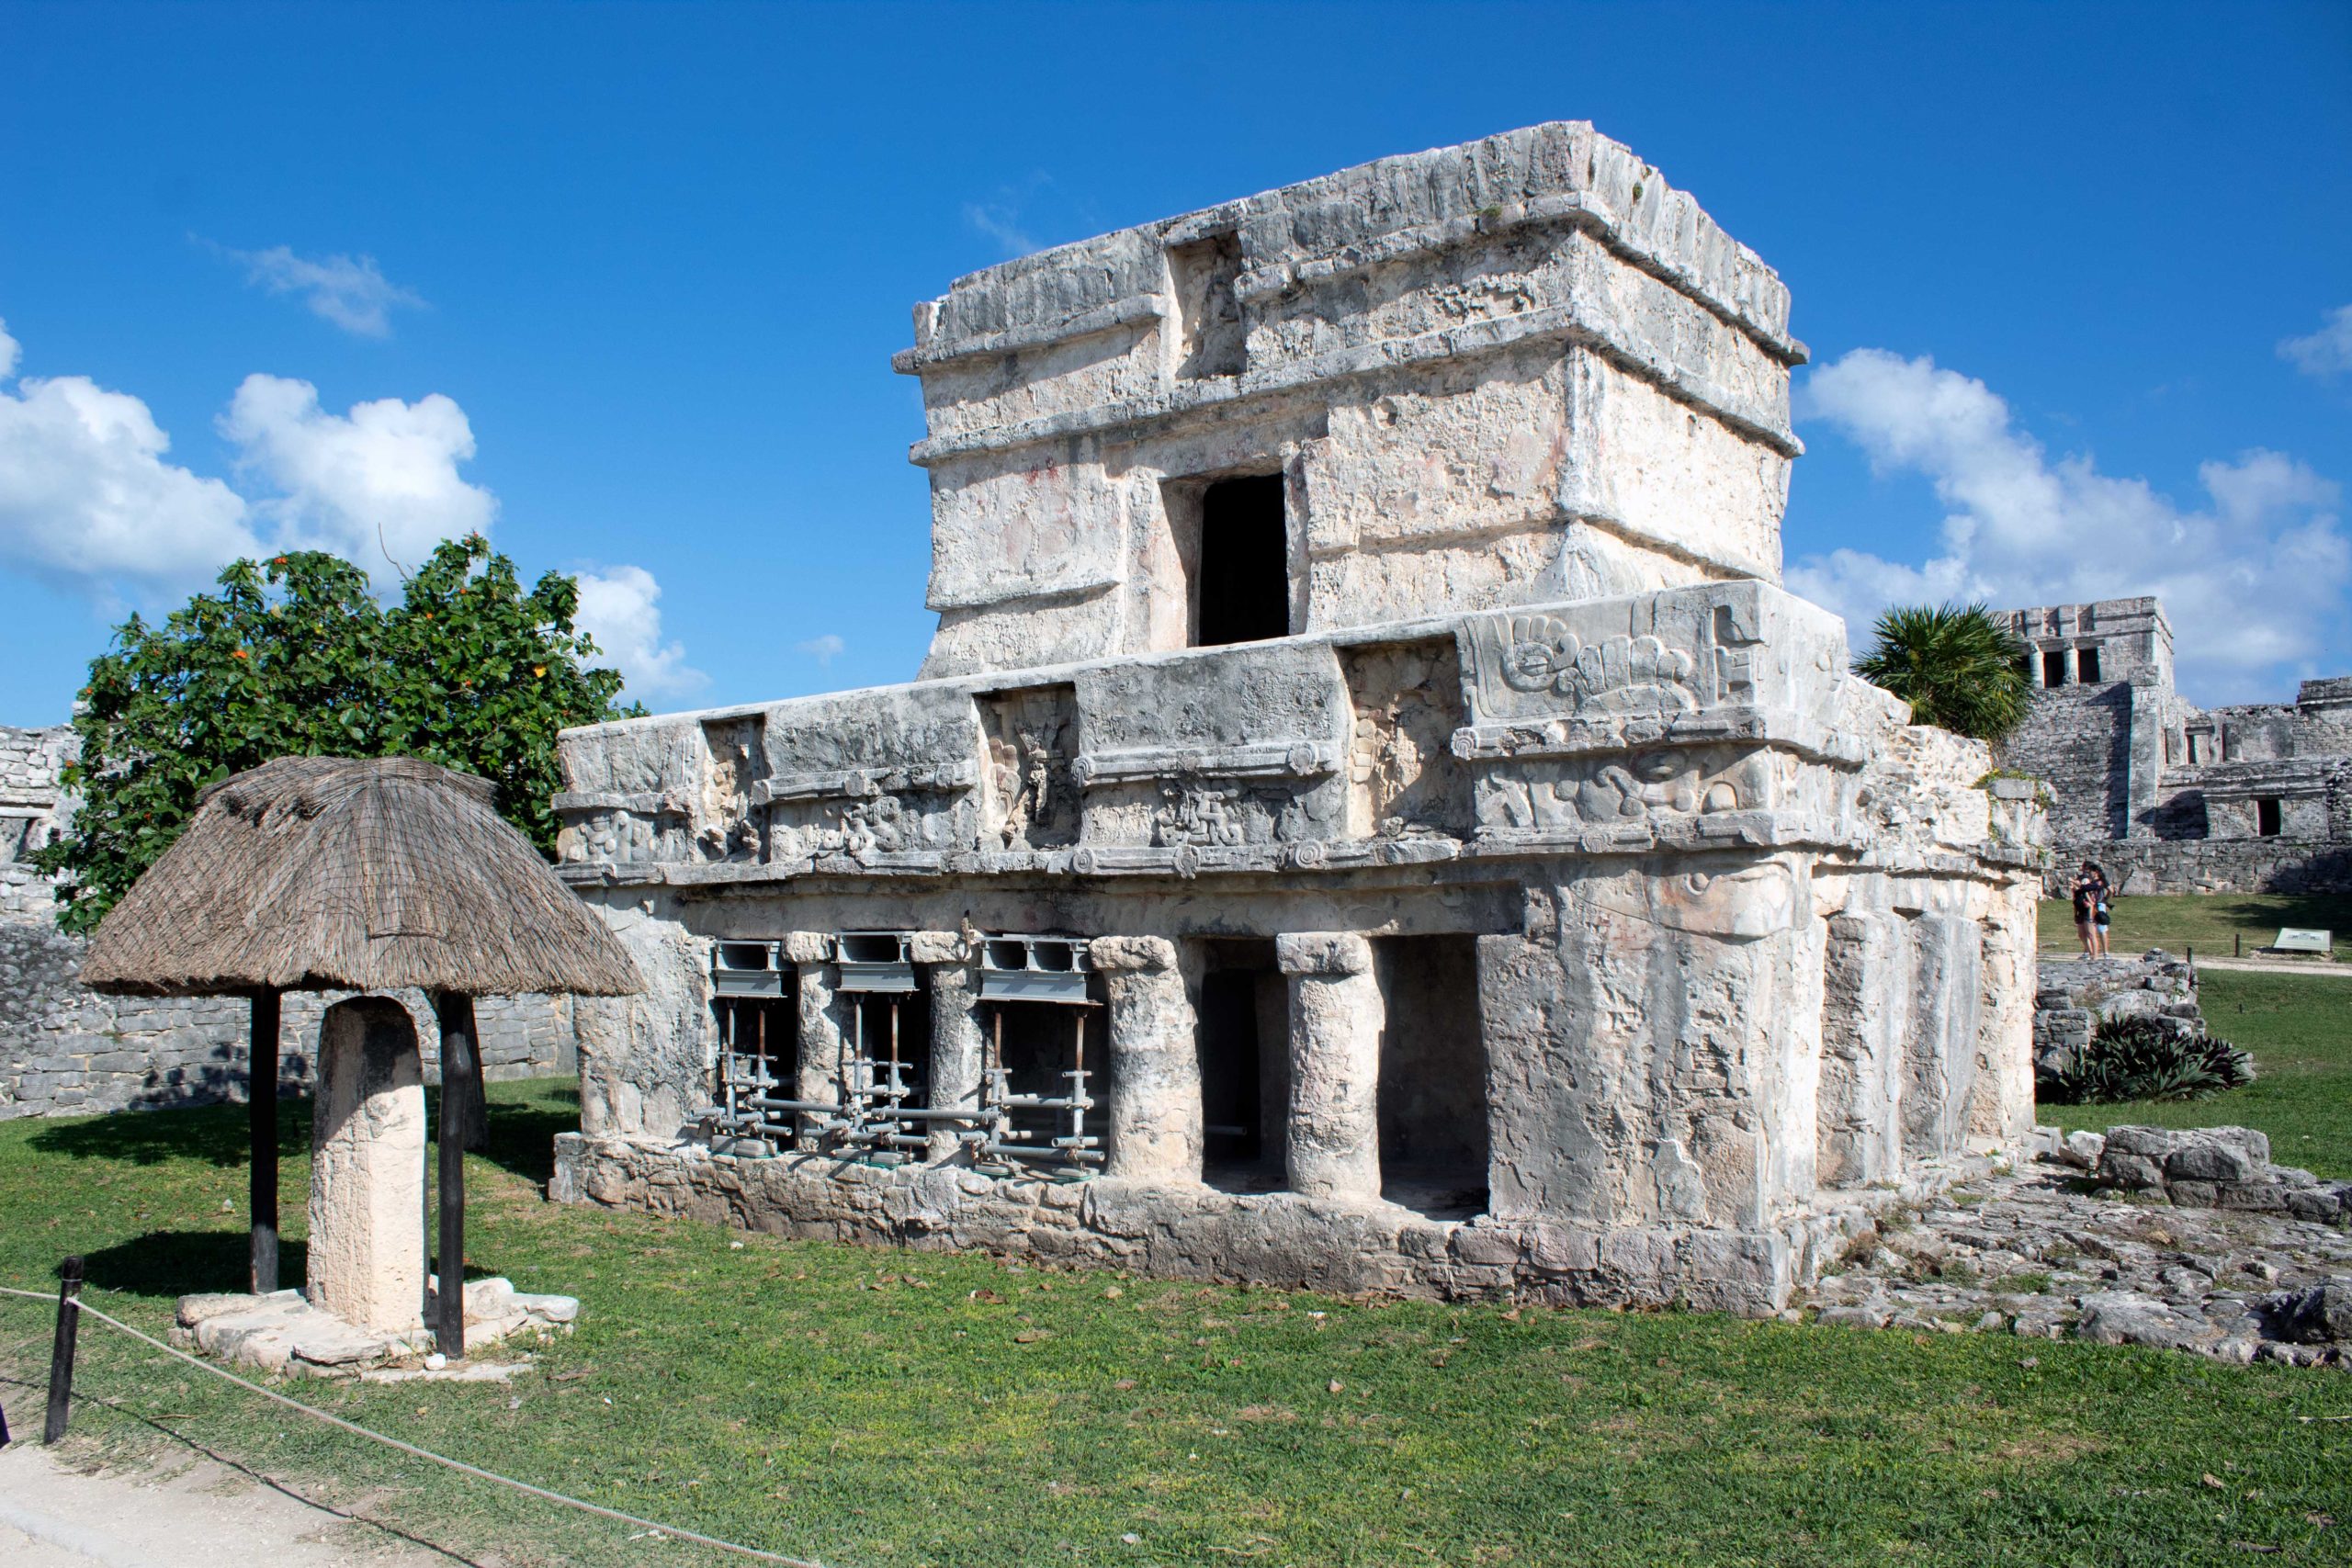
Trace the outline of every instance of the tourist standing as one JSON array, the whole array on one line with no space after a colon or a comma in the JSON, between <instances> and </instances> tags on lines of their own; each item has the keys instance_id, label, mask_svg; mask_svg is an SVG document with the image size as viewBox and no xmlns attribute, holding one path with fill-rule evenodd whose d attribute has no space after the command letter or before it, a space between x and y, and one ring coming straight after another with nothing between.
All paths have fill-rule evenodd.
<instances>
[{"instance_id":1,"label":"tourist standing","mask_svg":"<svg viewBox=\"0 0 2352 1568\"><path fill-rule=\"evenodd\" d=\"M2095 863L2084 862L2070 886L2073 916L2085 958L2099 956L2103 951L2107 915L2105 878Z\"/></svg>"}]
</instances>

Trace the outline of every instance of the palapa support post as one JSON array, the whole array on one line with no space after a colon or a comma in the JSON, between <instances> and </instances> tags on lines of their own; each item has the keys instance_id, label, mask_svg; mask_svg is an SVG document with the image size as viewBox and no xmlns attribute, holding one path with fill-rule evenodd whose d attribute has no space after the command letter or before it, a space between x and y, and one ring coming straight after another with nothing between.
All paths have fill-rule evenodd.
<instances>
[{"instance_id":1,"label":"palapa support post","mask_svg":"<svg viewBox=\"0 0 2352 1568\"><path fill-rule=\"evenodd\" d=\"M479 1077L474 1041L475 1024L471 998L461 993L435 992L433 999L441 1032L442 1088L437 1141L438 1236L436 1322L433 1325L439 1352L454 1362L465 1356L464 1265L464 1157L467 1137L460 1095L452 1092L452 1084Z\"/></svg>"},{"instance_id":2,"label":"palapa support post","mask_svg":"<svg viewBox=\"0 0 2352 1568\"><path fill-rule=\"evenodd\" d=\"M260 987L252 994L249 1055L249 1109L250 1140L249 1201L251 1234L250 1289L254 1295L268 1294L278 1290L278 1201L277 1092L279 1070L280 997L276 988Z\"/></svg>"},{"instance_id":3,"label":"palapa support post","mask_svg":"<svg viewBox=\"0 0 2352 1568\"><path fill-rule=\"evenodd\" d=\"M58 1312L53 1344L43 1442L52 1446L62 1440L67 1429L79 1318L77 1298L85 1280L85 1259L73 1256L62 1263Z\"/></svg>"}]
</instances>

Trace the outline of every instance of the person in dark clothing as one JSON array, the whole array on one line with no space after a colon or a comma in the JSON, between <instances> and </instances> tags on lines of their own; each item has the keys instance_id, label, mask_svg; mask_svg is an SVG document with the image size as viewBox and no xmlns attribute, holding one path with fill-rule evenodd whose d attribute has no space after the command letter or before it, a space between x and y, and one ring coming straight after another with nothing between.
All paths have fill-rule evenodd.
<instances>
[{"instance_id":1,"label":"person in dark clothing","mask_svg":"<svg viewBox=\"0 0 2352 1568\"><path fill-rule=\"evenodd\" d=\"M2108 942L2110 920L2109 887L2102 869L2095 863L2084 862L2070 888L2074 917L2085 958L2107 955L2109 949Z\"/></svg>"}]
</instances>

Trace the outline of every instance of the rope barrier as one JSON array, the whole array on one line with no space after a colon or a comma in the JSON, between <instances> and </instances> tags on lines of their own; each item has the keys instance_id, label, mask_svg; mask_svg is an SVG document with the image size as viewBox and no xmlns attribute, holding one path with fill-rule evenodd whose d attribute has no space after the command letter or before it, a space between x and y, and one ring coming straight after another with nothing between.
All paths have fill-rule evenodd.
<instances>
[{"instance_id":1,"label":"rope barrier","mask_svg":"<svg viewBox=\"0 0 2352 1568\"><path fill-rule=\"evenodd\" d=\"M122 1322L83 1300L75 1301L75 1309L175 1358L294 1411L398 1450L476 1478L501 1484L532 1496L729 1552L790 1568L822 1568L821 1563L749 1547L590 1503L496 1473L370 1430L338 1416L311 1407L221 1369ZM0 1285L0 1293L53 1304L56 1295Z\"/></svg>"}]
</instances>

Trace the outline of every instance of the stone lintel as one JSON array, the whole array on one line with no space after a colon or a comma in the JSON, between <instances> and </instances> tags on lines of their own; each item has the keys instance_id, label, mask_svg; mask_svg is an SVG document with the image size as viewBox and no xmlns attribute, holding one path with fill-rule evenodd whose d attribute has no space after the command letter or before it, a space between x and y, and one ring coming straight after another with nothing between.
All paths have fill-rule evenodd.
<instances>
[{"instance_id":1,"label":"stone lintel","mask_svg":"<svg viewBox=\"0 0 2352 1568\"><path fill-rule=\"evenodd\" d=\"M1353 976L1370 972L1374 956L1369 940L1356 933L1304 932L1280 934L1276 939L1277 965L1283 974Z\"/></svg>"}]
</instances>

